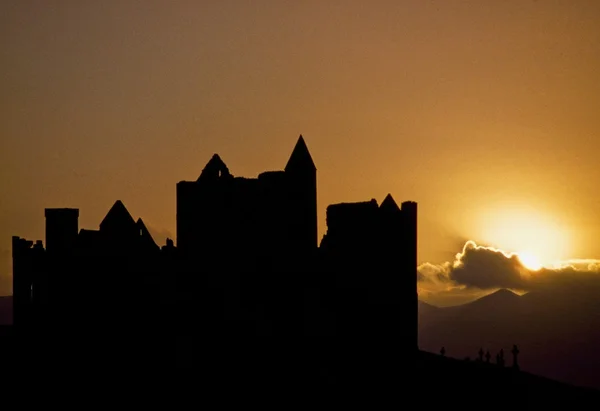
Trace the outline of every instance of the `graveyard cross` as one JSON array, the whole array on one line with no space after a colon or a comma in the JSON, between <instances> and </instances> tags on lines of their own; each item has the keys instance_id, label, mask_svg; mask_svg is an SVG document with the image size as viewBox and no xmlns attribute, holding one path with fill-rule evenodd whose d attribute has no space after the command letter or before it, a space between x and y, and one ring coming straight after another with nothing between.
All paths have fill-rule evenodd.
<instances>
[{"instance_id":1,"label":"graveyard cross","mask_svg":"<svg viewBox=\"0 0 600 411\"><path fill-rule=\"evenodd\" d=\"M513 358L513 368L517 369L519 368L518 363L518 357L519 351L517 346L515 345L514 345L512 350Z\"/></svg>"}]
</instances>

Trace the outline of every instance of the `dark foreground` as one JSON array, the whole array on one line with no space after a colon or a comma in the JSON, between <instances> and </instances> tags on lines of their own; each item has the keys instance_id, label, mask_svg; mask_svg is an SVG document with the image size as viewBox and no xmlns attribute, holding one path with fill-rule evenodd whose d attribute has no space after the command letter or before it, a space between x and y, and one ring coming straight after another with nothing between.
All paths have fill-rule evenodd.
<instances>
[{"instance_id":1,"label":"dark foreground","mask_svg":"<svg viewBox=\"0 0 600 411\"><path fill-rule=\"evenodd\" d=\"M510 406L549 406L553 409L586 407L600 402L600 393L594 390L576 387L539 377L507 367L503 368L481 362L456 360L421 351L413 357L400 354L382 344L360 347L322 341L253 341L243 340L212 342L209 338L181 339L175 342L165 338L145 336L143 340L120 342L117 350L114 340L100 337L95 341L72 339L68 341L43 336L16 337L9 327L0 332L0 348L4 354L2 380L22 383L27 380L27 386L38 384L55 392L79 390L102 392L101 397L106 399L118 391L118 396L144 392L139 401L176 392L184 396L220 396L223 400L250 401L258 396L265 399L282 397L301 402L318 394L325 394L336 404L352 405L359 401L369 403L383 401L392 405L416 407L420 406L455 405L469 409Z\"/></svg>"}]
</instances>

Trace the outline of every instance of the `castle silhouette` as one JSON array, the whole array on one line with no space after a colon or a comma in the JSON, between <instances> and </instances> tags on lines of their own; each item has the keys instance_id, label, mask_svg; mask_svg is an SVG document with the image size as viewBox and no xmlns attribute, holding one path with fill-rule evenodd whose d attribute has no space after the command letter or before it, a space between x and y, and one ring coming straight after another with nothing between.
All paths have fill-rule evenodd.
<instances>
[{"instance_id":1,"label":"castle silhouette","mask_svg":"<svg viewBox=\"0 0 600 411\"><path fill-rule=\"evenodd\" d=\"M141 219L135 220L122 202L117 200L96 229L78 229L79 210L74 208L46 208L46 243L13 237L14 331L32 341L50 335L78 343L43 345L63 359L95 351L96 365L126 361L140 365L152 358L154 366L176 363L185 366L202 358L202 353L231 351L225 357L239 365L250 345L273 357L289 349L308 353L301 358L329 358L368 352L371 360L393 367L417 354L417 205L414 201L397 204L389 193L383 201L333 204L327 207L327 230L319 245L317 235L317 170L304 139L300 136L283 171L265 171L256 178L234 177L218 154L213 155L196 181L180 181L177 185L177 222L176 245L171 238L159 248Z\"/></svg>"},{"instance_id":2,"label":"castle silhouette","mask_svg":"<svg viewBox=\"0 0 600 411\"><path fill-rule=\"evenodd\" d=\"M74 208L46 208L46 243L13 236L13 338L2 340L11 375L34 376L46 386L66 381L55 377L58 369L72 383L86 376L148 376L155 381L174 380L177 394L194 377L194 387L239 394L244 387L272 395L280 389L298 388L305 395L313 385L335 387L338 402L353 403L359 390L372 402L375 392L402 405L413 399L425 400L427 405L448 405L448 400L466 389L483 400L507 407L515 404L585 406L598 398L596 393L536 377L519 370L517 345L512 348L513 367L505 367L503 349L497 355L493 365L490 352L480 349L476 361L448 359L443 346L439 356L417 349L417 204L409 201L398 205L389 193L380 204L376 200L328 205L326 212L327 231L318 245L316 167L301 135L284 170L263 172L256 178L235 177L215 153L196 180L177 183L177 238L159 247L141 219L134 219L122 202L117 200L96 229L79 229L79 210Z\"/></svg>"}]
</instances>

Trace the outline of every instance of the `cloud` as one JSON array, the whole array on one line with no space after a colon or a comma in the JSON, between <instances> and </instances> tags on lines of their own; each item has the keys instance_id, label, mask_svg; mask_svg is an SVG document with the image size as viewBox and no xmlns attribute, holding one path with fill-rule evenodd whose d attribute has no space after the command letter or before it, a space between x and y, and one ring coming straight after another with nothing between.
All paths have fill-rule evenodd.
<instances>
[{"instance_id":1,"label":"cloud","mask_svg":"<svg viewBox=\"0 0 600 411\"><path fill-rule=\"evenodd\" d=\"M570 264L557 268L546 268L532 274L526 284L526 290L552 289L559 288L572 290L576 288L582 289L586 292L596 292L600 291L600 272L598 265L594 265L582 267Z\"/></svg>"},{"instance_id":2,"label":"cloud","mask_svg":"<svg viewBox=\"0 0 600 411\"><path fill-rule=\"evenodd\" d=\"M442 265L436 265L429 263L425 263L418 267L418 281L436 283L443 282L447 281L447 274L449 263Z\"/></svg>"},{"instance_id":3,"label":"cloud","mask_svg":"<svg viewBox=\"0 0 600 411\"><path fill-rule=\"evenodd\" d=\"M442 300L449 301L456 298L462 300L471 296L475 297L481 294L481 290L492 290L500 288L506 288L525 291L530 291L542 288L549 288L573 286L600 288L600 260L589 259L565 261L555 266L534 270L529 269L523 265L516 254L510 253L491 247L478 245L472 241L467 241L463 247L462 252L456 254L454 261L437 264L425 263L418 267L419 294L425 301Z\"/></svg>"},{"instance_id":4,"label":"cloud","mask_svg":"<svg viewBox=\"0 0 600 411\"><path fill-rule=\"evenodd\" d=\"M524 284L523 272L527 271L516 255L504 253L503 251L489 247L479 246L472 241L468 241L463 248L462 252L456 255L456 259L448 272L449 279L469 287L474 287L482 289L488 289L497 287L512 288L522 288Z\"/></svg>"}]
</instances>

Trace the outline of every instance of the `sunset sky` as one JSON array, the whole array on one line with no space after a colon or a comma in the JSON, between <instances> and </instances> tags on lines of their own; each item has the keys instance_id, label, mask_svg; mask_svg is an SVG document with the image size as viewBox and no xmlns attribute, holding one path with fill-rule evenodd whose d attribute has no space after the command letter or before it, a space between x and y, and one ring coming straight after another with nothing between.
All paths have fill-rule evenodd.
<instances>
[{"instance_id":1,"label":"sunset sky","mask_svg":"<svg viewBox=\"0 0 600 411\"><path fill-rule=\"evenodd\" d=\"M527 279L531 268L549 267L565 276L576 275L559 261L578 259L583 272L596 272L595 259L600 257L600 169L598 165L600 145L600 2L595 0L507 0L253 1L5 0L0 3L0 294L10 294L10 236L44 239L44 207L79 207L80 227L96 228L114 201L120 198L135 217L142 217L160 242L175 235L175 184L181 180L195 180L213 153L219 153L234 175L253 177L263 170L283 168L300 133L304 136L318 169L319 233L325 233L325 208L330 203L382 199L390 192L398 202L410 200L419 202L419 259L424 277L423 296L442 305L496 286L528 289L528 284L508 279L515 265L508 253L519 252L526 267L515 266ZM465 270L484 276L508 262L498 281L468 281ZM456 257L465 266L452 268Z\"/></svg>"}]
</instances>

